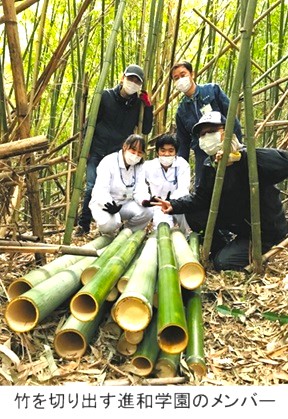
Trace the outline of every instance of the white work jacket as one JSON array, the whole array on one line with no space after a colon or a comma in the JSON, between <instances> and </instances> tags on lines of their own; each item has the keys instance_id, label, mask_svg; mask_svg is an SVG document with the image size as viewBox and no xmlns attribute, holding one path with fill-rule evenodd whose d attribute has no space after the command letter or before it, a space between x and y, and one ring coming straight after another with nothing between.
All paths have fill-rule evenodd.
<instances>
[{"instance_id":1,"label":"white work jacket","mask_svg":"<svg viewBox=\"0 0 288 419\"><path fill-rule=\"evenodd\" d=\"M170 198L176 199L189 194L191 172L189 164L183 157L176 156L172 165L165 171L161 165L158 157L152 160L147 160L144 164L145 178L150 188L151 196L157 196L163 199L167 197L168 192L171 192Z\"/></svg>"},{"instance_id":2,"label":"white work jacket","mask_svg":"<svg viewBox=\"0 0 288 419\"><path fill-rule=\"evenodd\" d=\"M108 202L112 203L113 199L118 205L118 203L122 204L128 201L135 200L140 206L143 200L149 199L148 187L145 181L145 177L143 168L143 164L137 164L126 169L125 163L124 163L122 150L109 154L102 159L97 168L97 175L95 184L92 191L92 196L88 207L93 208L94 205L103 207Z\"/></svg>"}]
</instances>

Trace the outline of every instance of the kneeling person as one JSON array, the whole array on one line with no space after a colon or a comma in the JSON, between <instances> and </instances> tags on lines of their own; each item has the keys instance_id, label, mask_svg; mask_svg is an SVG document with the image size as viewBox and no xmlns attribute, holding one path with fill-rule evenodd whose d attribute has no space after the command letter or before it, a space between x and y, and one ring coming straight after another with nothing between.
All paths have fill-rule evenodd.
<instances>
[{"instance_id":1,"label":"kneeling person","mask_svg":"<svg viewBox=\"0 0 288 419\"><path fill-rule=\"evenodd\" d=\"M112 153L103 158L97 168L97 176L89 205L93 217L98 226L100 232L107 234L115 234L125 221L125 227L129 228L134 232L140 229L144 229L153 217L152 209L142 206L142 201L146 200L150 197L144 174L143 165L143 159L145 152L145 142L143 136L132 134L125 141L122 148L119 152Z\"/></svg>"}]
</instances>

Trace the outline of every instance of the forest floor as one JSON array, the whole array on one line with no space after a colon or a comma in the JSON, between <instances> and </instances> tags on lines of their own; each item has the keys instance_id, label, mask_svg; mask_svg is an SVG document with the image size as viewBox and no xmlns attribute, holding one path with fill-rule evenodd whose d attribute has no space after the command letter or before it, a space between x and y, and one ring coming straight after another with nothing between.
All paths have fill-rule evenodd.
<instances>
[{"instance_id":1,"label":"forest floor","mask_svg":"<svg viewBox=\"0 0 288 419\"><path fill-rule=\"evenodd\" d=\"M205 282L202 289L202 304L204 327L204 344L207 372L204 376L198 376L189 370L183 356L181 360L177 376L167 380L168 383L194 386L253 385L268 386L288 383L288 326L287 322L288 308L287 304L288 288L288 248L281 251L267 263L263 274L246 274L232 271L219 273L207 269ZM2 361L0 368L0 385L40 385L64 385L68 383L85 383L91 385L147 385L157 383L157 378L153 375L146 377L137 375L131 363L131 357L121 355L116 348L118 337L105 328L106 317L101 323L95 336L84 355L79 359L69 360L60 358L54 350L53 343L56 330L69 315L69 303L61 305L32 330L24 333L17 333L9 329L4 317L5 310L8 302L7 289L10 283L36 267L34 255L19 253L12 254L2 253L0 257L0 328L0 357ZM94 238L93 231L91 235L82 239L73 239L71 245L81 246ZM263 314L269 312L281 314L286 321L267 319ZM50 237L46 241L55 244L62 244L62 233ZM48 262L54 258L50 256Z\"/></svg>"}]
</instances>

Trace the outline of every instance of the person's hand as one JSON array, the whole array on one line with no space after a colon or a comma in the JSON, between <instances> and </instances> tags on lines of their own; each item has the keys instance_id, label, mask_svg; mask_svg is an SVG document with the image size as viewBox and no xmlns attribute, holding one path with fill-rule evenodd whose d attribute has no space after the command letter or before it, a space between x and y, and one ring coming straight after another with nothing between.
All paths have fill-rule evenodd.
<instances>
[{"instance_id":1,"label":"person's hand","mask_svg":"<svg viewBox=\"0 0 288 419\"><path fill-rule=\"evenodd\" d=\"M218 150L215 156L215 161L218 163L222 158L224 153L223 150L219 150L219 152Z\"/></svg>"},{"instance_id":2,"label":"person's hand","mask_svg":"<svg viewBox=\"0 0 288 419\"><path fill-rule=\"evenodd\" d=\"M169 201L163 200L160 198L156 197L156 202L152 202L151 205L152 206L160 206L162 211L164 214L168 214L172 212L173 210L173 208Z\"/></svg>"},{"instance_id":3,"label":"person's hand","mask_svg":"<svg viewBox=\"0 0 288 419\"><path fill-rule=\"evenodd\" d=\"M113 199L112 204L109 202L108 202L105 204L104 205L103 211L105 211L111 214L115 214L120 211L120 210L122 207L122 205L117 205L115 201Z\"/></svg>"},{"instance_id":4,"label":"person's hand","mask_svg":"<svg viewBox=\"0 0 288 419\"><path fill-rule=\"evenodd\" d=\"M141 101L145 104L143 105L150 107L152 105L151 102L151 101L148 94L145 90L142 90L139 97L140 97Z\"/></svg>"},{"instance_id":5,"label":"person's hand","mask_svg":"<svg viewBox=\"0 0 288 419\"><path fill-rule=\"evenodd\" d=\"M151 207L153 202L157 202L156 200L156 196L154 196L149 200L143 200L142 202L142 206L145 207Z\"/></svg>"}]
</instances>

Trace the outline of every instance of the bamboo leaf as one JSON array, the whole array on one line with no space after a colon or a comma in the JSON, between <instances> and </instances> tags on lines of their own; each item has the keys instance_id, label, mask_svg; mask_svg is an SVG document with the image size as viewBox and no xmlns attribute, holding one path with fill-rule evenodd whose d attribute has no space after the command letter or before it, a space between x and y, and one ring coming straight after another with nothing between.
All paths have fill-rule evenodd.
<instances>
[{"instance_id":1,"label":"bamboo leaf","mask_svg":"<svg viewBox=\"0 0 288 419\"><path fill-rule=\"evenodd\" d=\"M280 324L288 324L288 315L282 315L278 313L274 312L265 312L261 315L266 319L272 321L279 321Z\"/></svg>"},{"instance_id":2,"label":"bamboo leaf","mask_svg":"<svg viewBox=\"0 0 288 419\"><path fill-rule=\"evenodd\" d=\"M218 305L216 308L218 312L224 315L228 315L232 316L236 318L240 318L240 320L245 321L246 317L245 313L241 310L233 308L234 309L230 309L229 307L222 305Z\"/></svg>"}]
</instances>

